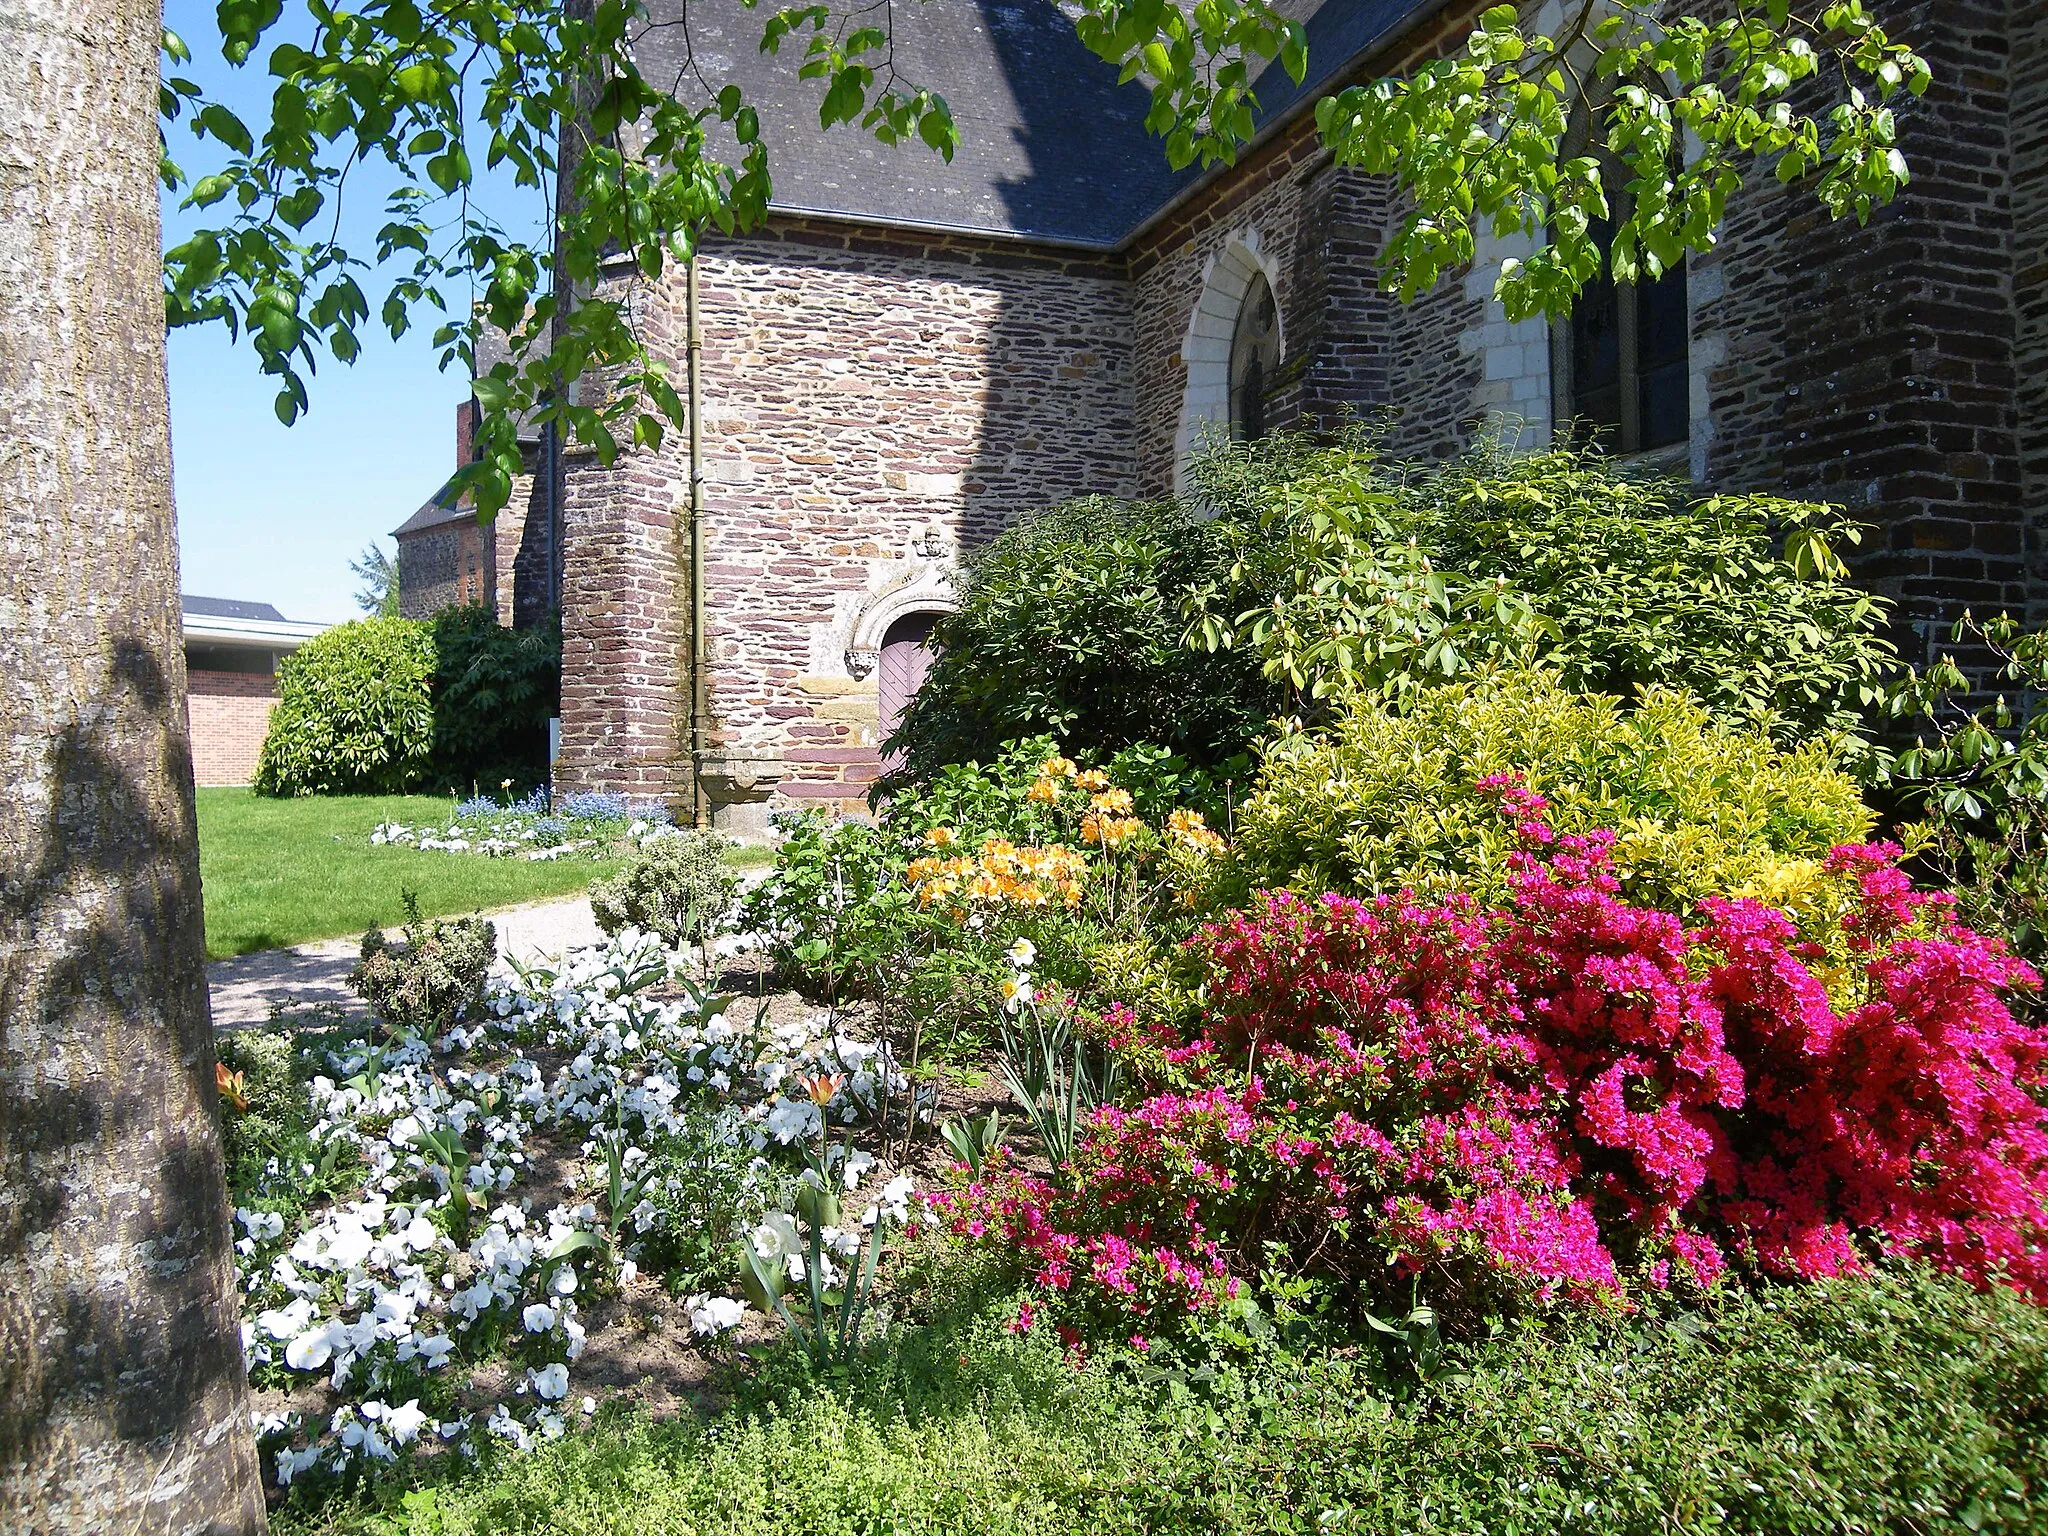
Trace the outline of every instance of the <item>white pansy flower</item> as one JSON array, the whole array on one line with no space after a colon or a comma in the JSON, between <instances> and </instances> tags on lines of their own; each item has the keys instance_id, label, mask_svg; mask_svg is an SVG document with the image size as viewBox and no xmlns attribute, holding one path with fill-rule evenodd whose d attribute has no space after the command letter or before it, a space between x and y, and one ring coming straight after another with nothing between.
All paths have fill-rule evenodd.
<instances>
[{"instance_id":1,"label":"white pansy flower","mask_svg":"<svg viewBox=\"0 0 2048 1536\"><path fill-rule=\"evenodd\" d=\"M846 1157L843 1166L844 1189L850 1190L855 1189L868 1171L874 1166L875 1158L864 1149L856 1149Z\"/></svg>"},{"instance_id":2,"label":"white pansy flower","mask_svg":"<svg viewBox=\"0 0 2048 1536\"><path fill-rule=\"evenodd\" d=\"M567 1395L568 1387L568 1373L565 1365L557 1361L539 1369L529 1371L529 1379L536 1393L542 1398L549 1401L558 1401Z\"/></svg>"},{"instance_id":3,"label":"white pansy flower","mask_svg":"<svg viewBox=\"0 0 2048 1536\"><path fill-rule=\"evenodd\" d=\"M428 1415L420 1409L416 1398L402 1405L389 1409L385 1415L385 1423L394 1441L400 1445L409 1444L416 1439L427 1421Z\"/></svg>"},{"instance_id":4,"label":"white pansy flower","mask_svg":"<svg viewBox=\"0 0 2048 1536\"><path fill-rule=\"evenodd\" d=\"M526 1306L522 1315L523 1324L526 1331L532 1333L546 1333L555 1326L557 1315L555 1308L543 1303L534 1303Z\"/></svg>"},{"instance_id":5,"label":"white pansy flower","mask_svg":"<svg viewBox=\"0 0 2048 1536\"><path fill-rule=\"evenodd\" d=\"M292 1369L306 1371L317 1370L327 1365L333 1354L333 1342L330 1325L324 1325L306 1330L290 1340L286 1349L286 1362Z\"/></svg>"},{"instance_id":6,"label":"white pansy flower","mask_svg":"<svg viewBox=\"0 0 2048 1536\"><path fill-rule=\"evenodd\" d=\"M254 1321L259 1329L276 1339L291 1339L304 1332L312 1320L314 1308L310 1299L301 1296L282 1308L273 1308L260 1313Z\"/></svg>"},{"instance_id":7,"label":"white pansy flower","mask_svg":"<svg viewBox=\"0 0 2048 1536\"><path fill-rule=\"evenodd\" d=\"M712 1337L738 1327L743 1320L745 1311L743 1303L732 1298L706 1295L692 1296L686 1305L693 1330L699 1336Z\"/></svg>"}]
</instances>

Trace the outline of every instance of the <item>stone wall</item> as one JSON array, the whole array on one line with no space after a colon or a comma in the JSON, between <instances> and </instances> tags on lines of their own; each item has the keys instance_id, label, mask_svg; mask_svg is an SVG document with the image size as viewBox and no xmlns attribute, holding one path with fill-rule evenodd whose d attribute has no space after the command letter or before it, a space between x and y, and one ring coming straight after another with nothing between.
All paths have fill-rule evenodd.
<instances>
[{"instance_id":1,"label":"stone wall","mask_svg":"<svg viewBox=\"0 0 2048 1536\"><path fill-rule=\"evenodd\" d=\"M1080 493L1128 494L1135 490L1130 318L1121 269L1087 256L958 237L860 230L816 220L779 219L757 235L706 247L700 273L705 414L707 629L716 748L779 779L781 801L857 808L878 763L873 659L891 616L948 607L946 577L959 551L987 539L1020 512ZM563 780L678 795L688 780L682 529L688 493L686 440L676 433L658 453L638 455L611 471L572 465L565 502ZM683 375L683 281L636 298L639 323Z\"/></svg>"},{"instance_id":2,"label":"stone wall","mask_svg":"<svg viewBox=\"0 0 2048 1536\"><path fill-rule=\"evenodd\" d=\"M1829 500L1846 505L1875 526L1875 534L1854 561L1862 580L1899 601L1899 638L1916 660L1937 644L1961 609L2023 608L2029 600L2016 393L2012 167L2013 101L2008 7L1999 0L1921 2L1886 20L1930 58L1936 81L1926 98L1899 106L1901 146L1912 167L1911 185L1865 227L1829 221L1807 185L1786 188L1761 175L1732 200L1717 252L1694 262L1694 358L1706 394L1711 437L1696 458L1696 474L1710 486Z\"/></svg>"},{"instance_id":3,"label":"stone wall","mask_svg":"<svg viewBox=\"0 0 2048 1536\"><path fill-rule=\"evenodd\" d=\"M1404 211L1390 182L1335 167L1304 117L1171 209L1118 259L792 218L703 255L708 616L717 771L778 785L778 801L855 807L877 764L873 662L891 617L946 606L951 561L1023 510L1080 492L1165 494L1175 487L1193 436L1223 415L1235 300L1262 274L1279 300L1283 352L1267 415L1282 424L1391 412L1391 450L1415 458L1453 453L1491 418L1535 448L1549 441L1551 330L1539 321L1510 324L1488 296L1511 243L1482 242L1478 260L1407 305L1378 289L1378 257ZM1716 251L1688 263L1692 375L1690 452L1670 459L1703 486L1845 502L1877 526L1859 574L1900 603L1901 637L1917 657L1964 607L2048 607L2048 50L2048 0L1917 0L1886 21L1930 55L1938 82L1927 100L1898 109L1912 185L1865 227L1828 221L1808 185L1784 189L1765 171L1733 198ZM681 434L609 472L573 465L565 478L565 780L679 796L690 784L679 516L688 491ZM1455 6L1371 66L1405 70L1458 44L1479 5ZM646 331L682 374L681 276L635 300ZM1530 0L1539 24L1554 23L1556 0Z\"/></svg>"},{"instance_id":4,"label":"stone wall","mask_svg":"<svg viewBox=\"0 0 2048 1536\"><path fill-rule=\"evenodd\" d=\"M400 612L407 618L425 618L448 607L474 602L495 601L499 584L496 540L479 527L473 516L465 515L397 538L400 581Z\"/></svg>"},{"instance_id":5,"label":"stone wall","mask_svg":"<svg viewBox=\"0 0 2048 1536\"><path fill-rule=\"evenodd\" d=\"M2015 307L2015 368L2018 384L2018 422L2023 501L2029 526L2029 575L2034 623L2048 623L2048 0L2020 0L2012 6L2010 79L2012 83L2010 143Z\"/></svg>"},{"instance_id":6,"label":"stone wall","mask_svg":"<svg viewBox=\"0 0 2048 1536\"><path fill-rule=\"evenodd\" d=\"M1487 248L1473 271L1447 274L1433 291L1406 305L1380 290L1378 260L1402 210L1392 182L1335 166L1306 114L1176 207L1134 241L1129 255L1137 345L1140 481L1148 495L1173 489L1221 376L1217 337L1226 337L1237 274L1253 262L1271 281L1282 317L1283 357L1268 403L1268 419L1281 425L1389 415L1392 451L1426 458L1453 452L1488 418L1530 419L1536 441L1547 441L1547 334L1540 325L1510 326L1488 298L1500 252ZM1481 6L1460 4L1438 16L1371 63L1370 74L1406 70L1457 45Z\"/></svg>"},{"instance_id":7,"label":"stone wall","mask_svg":"<svg viewBox=\"0 0 2048 1536\"><path fill-rule=\"evenodd\" d=\"M544 621L555 608L553 530L550 514L543 452L538 444L528 448L529 472L514 477L508 502L493 521L490 537L494 582L493 601L499 624L524 629Z\"/></svg>"},{"instance_id":8,"label":"stone wall","mask_svg":"<svg viewBox=\"0 0 2048 1536\"><path fill-rule=\"evenodd\" d=\"M188 673L188 718L195 782L203 786L246 786L253 781L270 714L276 702L275 677L262 673L229 672L200 669Z\"/></svg>"}]
</instances>

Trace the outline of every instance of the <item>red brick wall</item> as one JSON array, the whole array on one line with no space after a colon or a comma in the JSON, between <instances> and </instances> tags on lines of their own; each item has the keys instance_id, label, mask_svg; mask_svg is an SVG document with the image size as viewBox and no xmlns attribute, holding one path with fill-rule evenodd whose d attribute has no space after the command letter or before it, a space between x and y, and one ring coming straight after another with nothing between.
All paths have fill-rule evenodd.
<instances>
[{"instance_id":1,"label":"red brick wall","mask_svg":"<svg viewBox=\"0 0 2048 1536\"><path fill-rule=\"evenodd\" d=\"M193 670L188 677L188 712L195 780L201 786L243 786L252 782L276 695L275 678L262 674Z\"/></svg>"}]
</instances>

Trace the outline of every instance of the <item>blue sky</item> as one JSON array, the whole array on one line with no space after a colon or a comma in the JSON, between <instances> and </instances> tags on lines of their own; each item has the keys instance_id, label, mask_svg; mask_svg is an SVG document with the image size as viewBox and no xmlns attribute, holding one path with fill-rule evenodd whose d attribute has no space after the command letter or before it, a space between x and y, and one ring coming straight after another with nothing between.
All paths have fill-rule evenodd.
<instances>
[{"instance_id":1,"label":"blue sky","mask_svg":"<svg viewBox=\"0 0 2048 1536\"><path fill-rule=\"evenodd\" d=\"M311 412L287 429L272 411L276 385L258 372L253 352L217 327L179 329L169 333L170 390L183 589L191 594L274 603L291 620L340 621L359 615L350 564L373 539L392 549L389 536L454 470L454 411L468 391L466 378L438 371L428 322L393 344L373 316L359 361L347 368L327 358L310 384ZM238 72L219 60L213 0L165 0L165 21L193 47L190 75L238 111L258 134L267 115L268 80L259 61ZM342 227L356 249L370 248L387 187L354 180ZM218 146L173 138L173 156L193 177L212 169ZM194 226L198 217L166 204L166 239ZM382 285L364 282L374 311L381 302Z\"/></svg>"}]
</instances>

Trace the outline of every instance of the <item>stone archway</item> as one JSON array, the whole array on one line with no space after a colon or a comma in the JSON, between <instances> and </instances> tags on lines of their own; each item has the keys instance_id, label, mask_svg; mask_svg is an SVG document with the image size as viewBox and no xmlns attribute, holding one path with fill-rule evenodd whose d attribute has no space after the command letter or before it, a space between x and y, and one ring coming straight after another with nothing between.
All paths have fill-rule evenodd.
<instances>
[{"instance_id":1,"label":"stone archway","mask_svg":"<svg viewBox=\"0 0 2048 1536\"><path fill-rule=\"evenodd\" d=\"M1214 433L1228 434L1231 428L1231 370L1233 343L1238 339L1246 301L1260 285L1276 296L1279 291L1277 268L1264 253L1257 230L1237 231L1205 266L1202 292L1190 319L1180 352L1186 369L1186 385L1175 449L1175 489L1183 491L1188 463L1205 436ZM1284 326L1276 305L1273 323L1273 353L1275 360L1285 356Z\"/></svg>"},{"instance_id":2,"label":"stone archway","mask_svg":"<svg viewBox=\"0 0 2048 1536\"><path fill-rule=\"evenodd\" d=\"M935 618L953 611L957 605L950 567L934 557L923 569L874 598L858 615L848 640L844 659L849 676L860 680L876 672L892 627L900 620L915 614L928 614Z\"/></svg>"}]
</instances>

